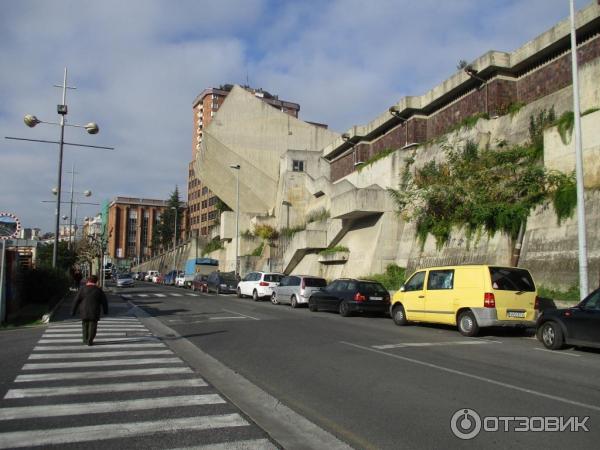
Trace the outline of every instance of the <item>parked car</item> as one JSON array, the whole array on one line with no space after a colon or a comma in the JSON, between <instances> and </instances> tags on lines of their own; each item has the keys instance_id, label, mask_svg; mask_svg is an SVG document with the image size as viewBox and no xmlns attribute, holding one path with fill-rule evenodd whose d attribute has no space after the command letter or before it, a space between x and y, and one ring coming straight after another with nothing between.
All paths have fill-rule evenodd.
<instances>
[{"instance_id":1,"label":"parked car","mask_svg":"<svg viewBox=\"0 0 600 450\"><path fill-rule=\"evenodd\" d=\"M175 280L178 273L177 271L173 270L171 270L164 275L163 284L166 285L175 285Z\"/></svg>"},{"instance_id":2,"label":"parked car","mask_svg":"<svg viewBox=\"0 0 600 450\"><path fill-rule=\"evenodd\" d=\"M212 291L217 294L226 293L235 293L237 286L237 280L234 272L219 272L217 271L210 274L207 279L207 293Z\"/></svg>"},{"instance_id":3,"label":"parked car","mask_svg":"<svg viewBox=\"0 0 600 450\"><path fill-rule=\"evenodd\" d=\"M275 286L270 300L274 304L290 304L292 308L296 308L300 305L304 304L308 304L308 300L312 293L327 286L327 282L324 278L305 275L292 275L281 278L279 285Z\"/></svg>"},{"instance_id":4,"label":"parked car","mask_svg":"<svg viewBox=\"0 0 600 450\"><path fill-rule=\"evenodd\" d=\"M144 277L144 281L149 281L154 282L153 278L159 273L159 272L155 270L149 270Z\"/></svg>"},{"instance_id":5,"label":"parked car","mask_svg":"<svg viewBox=\"0 0 600 450\"><path fill-rule=\"evenodd\" d=\"M117 287L130 287L134 285L134 282L133 277L131 273L118 273L116 281Z\"/></svg>"},{"instance_id":6,"label":"parked car","mask_svg":"<svg viewBox=\"0 0 600 450\"><path fill-rule=\"evenodd\" d=\"M574 307L565 309L547 309L542 312L537 322L537 338L549 349L555 350L571 346L591 347L600 348L600 289L597 289Z\"/></svg>"},{"instance_id":7,"label":"parked car","mask_svg":"<svg viewBox=\"0 0 600 450\"><path fill-rule=\"evenodd\" d=\"M271 298L272 293L272 289L279 284L279 282L285 275L280 273L250 272L237 284L237 293L238 297L252 296L253 300L257 301L265 297Z\"/></svg>"},{"instance_id":8,"label":"parked car","mask_svg":"<svg viewBox=\"0 0 600 450\"><path fill-rule=\"evenodd\" d=\"M310 296L308 304L310 311L315 312L322 310L337 311L342 316L347 317L354 313L373 312L387 314L390 303L390 295L383 285L374 281L353 279L337 279L327 286L315 292Z\"/></svg>"},{"instance_id":9,"label":"parked car","mask_svg":"<svg viewBox=\"0 0 600 450\"><path fill-rule=\"evenodd\" d=\"M186 280L185 277L185 272L181 271L177 274L177 275L175 279L175 286L181 287L185 287Z\"/></svg>"},{"instance_id":10,"label":"parked car","mask_svg":"<svg viewBox=\"0 0 600 450\"><path fill-rule=\"evenodd\" d=\"M158 284L162 284L163 280L163 275L157 272L156 273L152 275L151 280L153 283Z\"/></svg>"},{"instance_id":11,"label":"parked car","mask_svg":"<svg viewBox=\"0 0 600 450\"><path fill-rule=\"evenodd\" d=\"M435 267L419 270L413 274L399 291L394 294L390 313L396 325L404 325L411 321L447 324L457 326L460 333L466 336L476 336L481 327L502 326L533 327L536 322L539 306L535 285L530 273L522 268L480 265Z\"/></svg>"},{"instance_id":12,"label":"parked car","mask_svg":"<svg viewBox=\"0 0 600 450\"><path fill-rule=\"evenodd\" d=\"M208 276L209 275L201 274L196 274L192 281L191 287L192 291L208 292L207 282Z\"/></svg>"}]
</instances>

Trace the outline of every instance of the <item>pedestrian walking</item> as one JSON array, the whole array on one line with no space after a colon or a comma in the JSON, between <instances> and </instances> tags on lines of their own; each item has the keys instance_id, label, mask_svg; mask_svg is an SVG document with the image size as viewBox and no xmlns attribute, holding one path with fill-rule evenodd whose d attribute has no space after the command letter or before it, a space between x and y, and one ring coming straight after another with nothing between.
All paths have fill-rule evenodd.
<instances>
[{"instance_id":1,"label":"pedestrian walking","mask_svg":"<svg viewBox=\"0 0 600 450\"><path fill-rule=\"evenodd\" d=\"M96 335L98 319L100 319L101 307L105 315L108 314L108 306L107 299L102 289L98 288L98 280L97 276L93 275L87 279L85 286L79 290L74 302L72 310L72 315L74 316L79 306L80 314L82 321L82 333L83 343L89 346L93 345L93 341Z\"/></svg>"},{"instance_id":2,"label":"pedestrian walking","mask_svg":"<svg viewBox=\"0 0 600 450\"><path fill-rule=\"evenodd\" d=\"M75 270L72 277L73 279L75 289L79 290L83 276L79 270Z\"/></svg>"}]
</instances>

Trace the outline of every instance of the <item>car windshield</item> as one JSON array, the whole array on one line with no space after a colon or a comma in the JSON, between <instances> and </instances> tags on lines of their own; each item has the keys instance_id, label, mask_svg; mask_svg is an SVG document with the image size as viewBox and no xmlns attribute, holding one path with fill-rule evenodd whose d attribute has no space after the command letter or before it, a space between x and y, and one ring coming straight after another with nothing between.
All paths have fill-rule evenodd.
<instances>
[{"instance_id":1,"label":"car windshield","mask_svg":"<svg viewBox=\"0 0 600 450\"><path fill-rule=\"evenodd\" d=\"M489 269L491 277L492 287L498 290L516 291L535 292L535 286L530 274L527 270L514 268L490 267Z\"/></svg>"},{"instance_id":2,"label":"car windshield","mask_svg":"<svg viewBox=\"0 0 600 450\"><path fill-rule=\"evenodd\" d=\"M221 274L221 276L220 278L222 283L235 283L236 281L235 275L233 274Z\"/></svg>"},{"instance_id":3,"label":"car windshield","mask_svg":"<svg viewBox=\"0 0 600 450\"><path fill-rule=\"evenodd\" d=\"M133 276L129 273L125 273L118 275L118 278L130 278Z\"/></svg>"},{"instance_id":4,"label":"car windshield","mask_svg":"<svg viewBox=\"0 0 600 450\"><path fill-rule=\"evenodd\" d=\"M265 274L264 277L264 281L269 282L280 282L281 278L283 277L283 275L277 274Z\"/></svg>"},{"instance_id":5,"label":"car windshield","mask_svg":"<svg viewBox=\"0 0 600 450\"><path fill-rule=\"evenodd\" d=\"M306 287L323 287L327 286L327 282L325 279L319 278L304 278L304 282Z\"/></svg>"}]
</instances>

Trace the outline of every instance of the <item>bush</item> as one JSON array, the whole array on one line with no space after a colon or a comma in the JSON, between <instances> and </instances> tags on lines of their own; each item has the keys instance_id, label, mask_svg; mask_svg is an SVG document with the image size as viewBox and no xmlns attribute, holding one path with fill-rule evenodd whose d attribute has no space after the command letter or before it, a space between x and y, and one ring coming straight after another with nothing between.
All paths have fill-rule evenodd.
<instances>
[{"instance_id":1,"label":"bush","mask_svg":"<svg viewBox=\"0 0 600 450\"><path fill-rule=\"evenodd\" d=\"M281 229L279 233L282 237L289 238L293 237L297 232L303 231L306 229L306 225L297 225L299 226L289 228L285 227Z\"/></svg>"},{"instance_id":2,"label":"bush","mask_svg":"<svg viewBox=\"0 0 600 450\"><path fill-rule=\"evenodd\" d=\"M277 239L279 235L277 231L274 227L264 224L266 225L259 225L255 226L254 231L254 235L266 240L272 241Z\"/></svg>"},{"instance_id":3,"label":"bush","mask_svg":"<svg viewBox=\"0 0 600 450\"><path fill-rule=\"evenodd\" d=\"M331 216L330 215L329 211L324 208L319 208L309 213L306 218L306 222L309 223L323 221L329 218Z\"/></svg>"},{"instance_id":4,"label":"bush","mask_svg":"<svg viewBox=\"0 0 600 450\"><path fill-rule=\"evenodd\" d=\"M342 252L349 252L348 248L344 246L340 245L325 249L319 252L320 255L335 254L333 253Z\"/></svg>"},{"instance_id":5,"label":"bush","mask_svg":"<svg viewBox=\"0 0 600 450\"><path fill-rule=\"evenodd\" d=\"M373 274L366 276L362 277L362 278L379 282L388 290L397 290L404 284L406 277L406 269L399 266L395 264L389 264L383 274Z\"/></svg>"},{"instance_id":6,"label":"bush","mask_svg":"<svg viewBox=\"0 0 600 450\"><path fill-rule=\"evenodd\" d=\"M212 240L204 247L203 251L203 255L209 254L210 253L216 250L222 249L223 247L220 241L220 239L216 238Z\"/></svg>"},{"instance_id":7,"label":"bush","mask_svg":"<svg viewBox=\"0 0 600 450\"><path fill-rule=\"evenodd\" d=\"M257 256L257 257L261 256L264 248L264 242L263 242L248 256Z\"/></svg>"},{"instance_id":8,"label":"bush","mask_svg":"<svg viewBox=\"0 0 600 450\"><path fill-rule=\"evenodd\" d=\"M554 300L565 301L570 301L579 302L580 298L579 286L577 284L570 287L567 291L563 291L542 286L538 286L538 297L549 298Z\"/></svg>"},{"instance_id":9,"label":"bush","mask_svg":"<svg viewBox=\"0 0 600 450\"><path fill-rule=\"evenodd\" d=\"M67 294L70 284L70 279L64 271L47 268L38 268L22 271L17 278L17 288L20 301L22 305L29 304L42 304L50 307Z\"/></svg>"}]
</instances>

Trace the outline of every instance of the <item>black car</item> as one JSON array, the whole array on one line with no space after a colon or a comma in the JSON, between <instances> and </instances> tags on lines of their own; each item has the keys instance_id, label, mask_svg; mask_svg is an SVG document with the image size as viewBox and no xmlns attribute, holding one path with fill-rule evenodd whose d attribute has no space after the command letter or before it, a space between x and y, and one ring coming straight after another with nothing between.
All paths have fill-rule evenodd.
<instances>
[{"instance_id":1,"label":"black car","mask_svg":"<svg viewBox=\"0 0 600 450\"><path fill-rule=\"evenodd\" d=\"M338 311L340 315L347 317L353 313L374 312L385 314L388 312L390 304L390 295L383 285L374 281L351 279L339 279L334 281L326 287L321 289L310 296L308 304L310 311L316 312L322 310Z\"/></svg>"},{"instance_id":2,"label":"black car","mask_svg":"<svg viewBox=\"0 0 600 450\"><path fill-rule=\"evenodd\" d=\"M560 349L567 346L595 347L600 348L600 288L589 295L576 306L566 309L548 309L543 311L537 322L537 337L548 349Z\"/></svg>"},{"instance_id":3,"label":"black car","mask_svg":"<svg viewBox=\"0 0 600 450\"><path fill-rule=\"evenodd\" d=\"M215 292L216 294L225 293L235 293L237 286L237 280L234 272L212 272L208 277L206 282L207 288L207 292Z\"/></svg>"}]
</instances>

